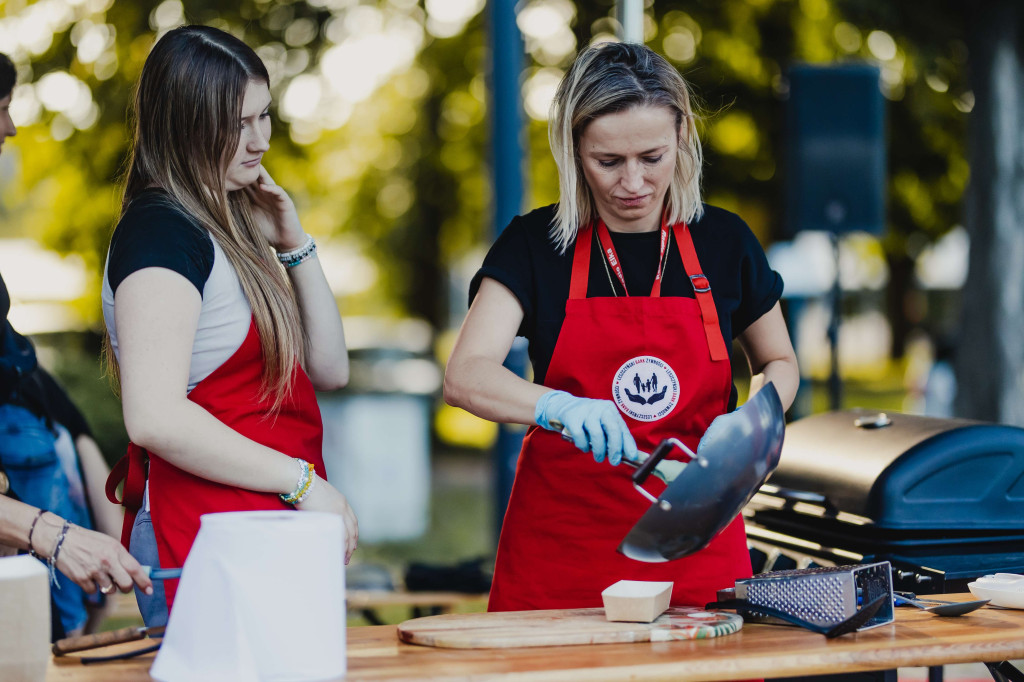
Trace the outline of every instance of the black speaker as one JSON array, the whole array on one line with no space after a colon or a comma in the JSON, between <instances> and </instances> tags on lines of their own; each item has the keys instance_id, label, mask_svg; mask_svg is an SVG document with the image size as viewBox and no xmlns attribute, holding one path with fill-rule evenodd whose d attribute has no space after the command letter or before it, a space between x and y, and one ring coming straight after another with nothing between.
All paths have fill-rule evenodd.
<instances>
[{"instance_id":1,"label":"black speaker","mask_svg":"<svg viewBox=\"0 0 1024 682\"><path fill-rule=\"evenodd\" d=\"M879 85L880 69L868 64L851 63L825 66L801 65L792 67L789 72L789 100L786 109L786 188L787 230L790 236L801 230L823 230L836 232L861 231L880 234L885 227L885 147L884 102Z\"/></svg>"}]
</instances>

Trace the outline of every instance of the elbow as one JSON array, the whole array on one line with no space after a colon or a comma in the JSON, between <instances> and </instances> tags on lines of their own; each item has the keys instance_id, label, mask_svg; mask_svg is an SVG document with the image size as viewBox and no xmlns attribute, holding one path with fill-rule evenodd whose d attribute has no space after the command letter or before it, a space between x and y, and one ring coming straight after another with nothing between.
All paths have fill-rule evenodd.
<instances>
[{"instance_id":1,"label":"elbow","mask_svg":"<svg viewBox=\"0 0 1024 682\"><path fill-rule=\"evenodd\" d=\"M311 379L314 389L318 391L332 391L341 389L348 385L350 376L347 370L343 372L336 372L325 376L321 375Z\"/></svg>"},{"instance_id":2,"label":"elbow","mask_svg":"<svg viewBox=\"0 0 1024 682\"><path fill-rule=\"evenodd\" d=\"M461 374L457 365L449 362L444 374L442 388L443 398L446 404L453 407L465 407L466 403L466 391L463 383L461 380Z\"/></svg>"},{"instance_id":3,"label":"elbow","mask_svg":"<svg viewBox=\"0 0 1024 682\"><path fill-rule=\"evenodd\" d=\"M130 441L141 448L154 452L163 452L166 439L165 431L160 425L165 421L155 417L152 410L139 407L132 408L125 404L123 415L125 428Z\"/></svg>"},{"instance_id":4,"label":"elbow","mask_svg":"<svg viewBox=\"0 0 1024 682\"><path fill-rule=\"evenodd\" d=\"M310 368L308 374L313 387L318 391L333 391L343 388L348 385L350 378L350 365L346 357L343 362L337 362L328 367Z\"/></svg>"}]
</instances>

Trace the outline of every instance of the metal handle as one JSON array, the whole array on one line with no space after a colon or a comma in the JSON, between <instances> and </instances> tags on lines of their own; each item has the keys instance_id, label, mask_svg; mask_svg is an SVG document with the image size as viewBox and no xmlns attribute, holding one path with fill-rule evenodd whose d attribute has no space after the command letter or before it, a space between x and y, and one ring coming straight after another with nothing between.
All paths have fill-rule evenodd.
<instances>
[{"instance_id":1,"label":"metal handle","mask_svg":"<svg viewBox=\"0 0 1024 682\"><path fill-rule=\"evenodd\" d=\"M637 469L632 476L633 482L637 485L642 485L647 479L653 471L657 464L669 454L675 446L676 443L683 445L674 439L666 439L661 442L650 455Z\"/></svg>"},{"instance_id":2,"label":"metal handle","mask_svg":"<svg viewBox=\"0 0 1024 682\"><path fill-rule=\"evenodd\" d=\"M889 426L893 423L891 418L885 413L878 413L874 415L858 418L854 420L855 427L872 430L884 428Z\"/></svg>"}]
</instances>

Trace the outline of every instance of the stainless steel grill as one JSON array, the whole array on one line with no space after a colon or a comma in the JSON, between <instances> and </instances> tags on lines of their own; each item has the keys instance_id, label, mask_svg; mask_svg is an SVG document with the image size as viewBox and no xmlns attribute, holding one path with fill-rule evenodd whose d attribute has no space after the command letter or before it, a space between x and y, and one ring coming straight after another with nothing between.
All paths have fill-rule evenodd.
<instances>
[{"instance_id":1,"label":"stainless steel grill","mask_svg":"<svg viewBox=\"0 0 1024 682\"><path fill-rule=\"evenodd\" d=\"M830 566L889 561L893 567L894 589L924 593L966 591L966 584L980 576L997 572L1024 573L1024 522L1019 511L1024 503L1024 429L959 419L938 419L894 413L883 415L867 410L847 410L816 415L795 421L787 429L780 463L770 480L744 509L755 572L818 566Z\"/></svg>"}]
</instances>

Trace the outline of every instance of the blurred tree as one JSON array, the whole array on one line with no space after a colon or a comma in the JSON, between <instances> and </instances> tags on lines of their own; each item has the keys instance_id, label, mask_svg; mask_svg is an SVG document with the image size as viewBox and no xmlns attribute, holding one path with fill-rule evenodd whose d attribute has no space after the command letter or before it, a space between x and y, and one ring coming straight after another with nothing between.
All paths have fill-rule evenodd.
<instances>
[{"instance_id":1,"label":"blurred tree","mask_svg":"<svg viewBox=\"0 0 1024 682\"><path fill-rule=\"evenodd\" d=\"M271 71L277 123L268 168L294 195L310 232L336 236L345 247L373 259L377 270L352 270L344 301L345 314L414 314L446 327L448 300L464 295L447 291L446 267L490 236L487 213L485 53L480 0L209 0L113 2L109 0L0 0L0 48L12 53L22 70L16 110L33 120L11 144L21 154L21 176L4 191L5 234L42 234L47 245L83 254L94 274L92 294L79 305L91 320L99 320L98 283L107 241L118 211L116 183L126 149L125 111L142 63L159 31L187 21L213 24L232 31L258 49ZM793 63L867 58L881 66L883 92L889 99L889 230L883 241L891 271L889 316L895 330L893 354L900 355L906 331L922 319L905 297L914 288L912 265L917 253L960 221L961 201L969 177L965 148L967 115L975 104L965 67L988 34L964 32L972 11L951 0L938 0L925 15L901 4L861 0L659 0L648 2L647 43L677 65L704 100L707 200L741 213L765 243L781 236L783 227L782 110L787 91L786 68ZM581 45L614 35L613 0L523 0L518 15L532 61L524 74L523 93L530 116L530 206L557 200L556 170L547 147L544 111L558 77Z\"/></svg>"},{"instance_id":2,"label":"blurred tree","mask_svg":"<svg viewBox=\"0 0 1024 682\"><path fill-rule=\"evenodd\" d=\"M1024 426L1024 348L1019 341L1024 335L1024 200L1024 120L1024 8L1013 0L988 0L974 4L970 11L971 84L976 103L972 114L970 139L972 177L967 204L966 221L971 240L968 286L964 289L957 362L957 414L967 417Z\"/></svg>"},{"instance_id":3,"label":"blurred tree","mask_svg":"<svg viewBox=\"0 0 1024 682\"><path fill-rule=\"evenodd\" d=\"M647 43L675 63L703 100L706 117L702 134L706 159L704 185L708 201L740 213L766 244L785 235L783 106L788 93L787 68L794 63L824 63L854 59L876 62L882 70L882 91L888 99L888 226L883 240L890 273L888 316L893 329L892 356L902 356L908 331L923 320L906 298L914 289L914 258L927 245L946 233L960 221L961 199L968 177L964 146L970 97L965 74L966 53L961 12L953 2L941 2L925 17L900 3L879 3L872 0L697 0L684 3L660 1L648 3ZM580 3L575 32L580 43L614 34L613 0Z\"/></svg>"}]
</instances>

